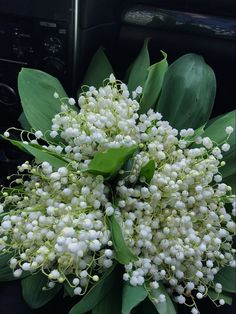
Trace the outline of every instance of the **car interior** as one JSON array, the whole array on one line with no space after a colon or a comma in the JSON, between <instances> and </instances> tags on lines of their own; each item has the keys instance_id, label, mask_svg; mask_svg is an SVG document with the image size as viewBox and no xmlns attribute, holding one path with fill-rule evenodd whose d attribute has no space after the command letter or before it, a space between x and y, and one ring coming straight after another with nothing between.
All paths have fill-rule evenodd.
<instances>
[{"instance_id":1,"label":"car interior","mask_svg":"<svg viewBox=\"0 0 236 314\"><path fill-rule=\"evenodd\" d=\"M69 95L75 97L89 63L97 49L102 46L113 67L120 78L124 76L126 70L141 48L145 39L150 37L149 46L151 61L156 63L161 57L161 49L168 54L168 63L172 62L182 55L190 52L202 55L205 60L214 70L217 82L217 92L212 117L222 114L234 109L236 94L234 73L236 62L236 20L235 16L236 4L235 0L43 0L39 1L25 0L0 0L0 134L12 125L19 126L18 119L21 113L20 99L17 90L17 76L22 67L27 67L42 70L58 78ZM53 301L46 307L39 310L30 310L26 304L21 304L20 288L14 282L0 284L0 312L5 314L50 313L56 309L56 313L67 313L66 309L70 305L65 303L63 307L59 298ZM24 155L0 138L0 184L6 184L6 178L25 157ZM223 309L213 309L214 313L231 313L227 307Z\"/></svg>"}]
</instances>

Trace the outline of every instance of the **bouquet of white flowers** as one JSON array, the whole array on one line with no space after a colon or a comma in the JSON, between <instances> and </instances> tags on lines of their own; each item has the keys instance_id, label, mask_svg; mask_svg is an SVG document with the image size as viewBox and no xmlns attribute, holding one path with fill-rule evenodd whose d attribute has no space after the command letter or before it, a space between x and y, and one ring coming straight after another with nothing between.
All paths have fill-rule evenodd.
<instances>
[{"instance_id":1,"label":"bouquet of white flowers","mask_svg":"<svg viewBox=\"0 0 236 314\"><path fill-rule=\"evenodd\" d=\"M188 305L190 314L198 314L198 300L208 297L218 305L231 304L231 293L236 292L233 238L235 231L236 202L233 194L235 169L234 159L236 147L234 129L235 111L208 121L215 97L215 78L213 72L200 56L189 54L180 58L168 67L166 53L160 62L150 66L146 40L138 57L127 71L126 84L116 79L109 63L101 49L95 55L85 77L84 85L78 95L79 111L73 98L68 97L58 81L46 73L30 69L22 69L19 75L19 92L24 113L20 120L25 130L7 129L3 137L24 151L32 155L35 159L19 165L17 173L11 176L9 187L2 187L0 199L0 277L1 281L22 278L23 295L27 303L35 309L49 302L62 288L65 294L78 299L69 314L82 314L92 310L93 314L115 313L119 314L138 313L141 306L147 313L172 314L177 313L176 303ZM20 140L11 139L11 131L19 132Z\"/></svg>"}]
</instances>

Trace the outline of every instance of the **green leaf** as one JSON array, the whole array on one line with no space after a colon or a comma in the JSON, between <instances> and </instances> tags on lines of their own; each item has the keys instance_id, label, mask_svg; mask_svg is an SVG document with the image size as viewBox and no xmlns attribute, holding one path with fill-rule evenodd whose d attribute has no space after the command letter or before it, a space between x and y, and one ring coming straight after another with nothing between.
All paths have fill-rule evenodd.
<instances>
[{"instance_id":1,"label":"green leaf","mask_svg":"<svg viewBox=\"0 0 236 314\"><path fill-rule=\"evenodd\" d=\"M147 76L147 72L149 65L150 67L150 62L148 50L148 43L149 39L145 39L143 46L138 56L132 65L129 69L129 76L127 85L129 90L129 91L133 91L139 86L144 87Z\"/></svg>"},{"instance_id":2,"label":"green leaf","mask_svg":"<svg viewBox=\"0 0 236 314\"><path fill-rule=\"evenodd\" d=\"M31 131L31 126L26 118L25 114L23 113L25 112L22 112L18 119L18 121L19 121L21 125L24 130Z\"/></svg>"},{"instance_id":3,"label":"green leaf","mask_svg":"<svg viewBox=\"0 0 236 314\"><path fill-rule=\"evenodd\" d=\"M119 173L118 180L121 180L127 177L127 175L128 177L133 167L134 163L134 158L131 158L127 160L123 166L122 169L124 172L120 174Z\"/></svg>"},{"instance_id":4,"label":"green leaf","mask_svg":"<svg viewBox=\"0 0 236 314\"><path fill-rule=\"evenodd\" d=\"M143 90L142 97L140 103L140 107L139 114L146 113L150 108L154 108L155 106L161 91L164 78L166 72L168 68L167 55L165 52L161 51L164 57L162 60L152 65L148 68L148 74Z\"/></svg>"},{"instance_id":5,"label":"green leaf","mask_svg":"<svg viewBox=\"0 0 236 314\"><path fill-rule=\"evenodd\" d=\"M107 217L107 220L109 228L111 232L113 245L115 250L116 258L117 261L121 264L128 264L128 263L139 259L131 252L126 243L124 240L121 228L119 224L115 218L113 214L112 216Z\"/></svg>"},{"instance_id":6,"label":"green leaf","mask_svg":"<svg viewBox=\"0 0 236 314\"><path fill-rule=\"evenodd\" d=\"M111 308L112 310L112 314L119 314L121 313L120 304L118 304L117 300L119 296L117 294L113 295L109 293L108 294L108 295L99 302L92 311L92 314L111 314Z\"/></svg>"},{"instance_id":7,"label":"green leaf","mask_svg":"<svg viewBox=\"0 0 236 314\"><path fill-rule=\"evenodd\" d=\"M31 275L21 281L22 288L22 292L24 299L29 306L34 309L40 308L41 307L53 299L58 292L60 291L61 287L62 286L57 284L54 288L47 290L43 290L43 286L44 288L46 286L48 282L48 278L40 272Z\"/></svg>"},{"instance_id":8,"label":"green leaf","mask_svg":"<svg viewBox=\"0 0 236 314\"><path fill-rule=\"evenodd\" d=\"M113 285L107 295L93 308L92 313L93 314L111 314L111 308L112 310L112 314L121 314L121 308L122 282L123 284L122 276L118 276L121 274L117 272L117 279L115 285Z\"/></svg>"},{"instance_id":9,"label":"green leaf","mask_svg":"<svg viewBox=\"0 0 236 314\"><path fill-rule=\"evenodd\" d=\"M221 117L223 117L224 114L223 114L216 116L207 121L206 125L205 123L206 127L207 128L218 119Z\"/></svg>"},{"instance_id":10,"label":"green leaf","mask_svg":"<svg viewBox=\"0 0 236 314\"><path fill-rule=\"evenodd\" d=\"M228 152L224 153L223 151L223 154L224 158L223 159L226 163L220 170L221 173L223 178L224 178L224 182L228 177L234 176L236 180L235 173L236 175L236 145L233 145Z\"/></svg>"},{"instance_id":11,"label":"green leaf","mask_svg":"<svg viewBox=\"0 0 236 314\"><path fill-rule=\"evenodd\" d=\"M208 126L207 126L202 136L211 138L211 139L220 144L224 142L227 136L225 129L227 126L231 126L235 129L236 119L236 110L235 110L228 113L227 114L221 115L217 118L212 118L213 122L212 123L210 119L209 122ZM232 145L235 144L236 137L235 130L231 135L228 142Z\"/></svg>"},{"instance_id":12,"label":"green leaf","mask_svg":"<svg viewBox=\"0 0 236 314\"><path fill-rule=\"evenodd\" d=\"M43 148L41 147L43 146L27 143L29 144L24 143L19 141L13 140L6 138L8 140L14 145L16 146L25 152L27 152L34 156L38 161L42 162L46 161L50 163L54 168L64 167L68 166L68 162L59 156L58 155L56 156L51 152Z\"/></svg>"},{"instance_id":13,"label":"green leaf","mask_svg":"<svg viewBox=\"0 0 236 314\"><path fill-rule=\"evenodd\" d=\"M117 277L115 269L115 263L102 277L98 282L98 283L91 288L82 299L82 300L73 306L69 313L70 314L82 314L87 312L94 308L108 293L112 287L116 284Z\"/></svg>"},{"instance_id":14,"label":"green leaf","mask_svg":"<svg viewBox=\"0 0 236 314\"><path fill-rule=\"evenodd\" d=\"M177 312L173 303L163 284L160 281L159 284L159 288L157 289L152 289L149 296L150 299L157 310L159 314L177 314ZM159 297L160 294L164 294L166 298L166 301L161 303L159 303L155 302L155 299Z\"/></svg>"},{"instance_id":15,"label":"green leaf","mask_svg":"<svg viewBox=\"0 0 236 314\"><path fill-rule=\"evenodd\" d=\"M122 314L129 314L134 307L135 307L146 298L148 294L144 287L142 286L137 286L135 287L130 285L129 283L125 282L124 285L122 296Z\"/></svg>"},{"instance_id":16,"label":"green leaf","mask_svg":"<svg viewBox=\"0 0 236 314\"><path fill-rule=\"evenodd\" d=\"M91 161L88 166L87 172L97 175L102 175L106 178L108 178L112 175L119 171L122 166L134 153L137 149L138 147L139 146L135 145L130 147L112 148L108 149L107 151L101 152L96 153L94 157Z\"/></svg>"},{"instance_id":17,"label":"green leaf","mask_svg":"<svg viewBox=\"0 0 236 314\"><path fill-rule=\"evenodd\" d=\"M64 283L64 291L65 295L67 295L71 297L72 297L76 296L74 294L74 288L70 286L68 282L66 280ZM68 279L71 277L71 278L75 278L73 276L67 276L69 277Z\"/></svg>"},{"instance_id":18,"label":"green leaf","mask_svg":"<svg viewBox=\"0 0 236 314\"><path fill-rule=\"evenodd\" d=\"M146 165L142 167L140 173L140 177L145 177L147 183L151 183L150 182L153 177L155 170L155 162L154 160L150 160Z\"/></svg>"},{"instance_id":19,"label":"green leaf","mask_svg":"<svg viewBox=\"0 0 236 314\"><path fill-rule=\"evenodd\" d=\"M215 75L211 67L207 65L202 57L198 55L190 53L179 58L169 66L164 78L162 90L155 110L159 112L163 115L163 119L168 121L171 125L179 130L185 128L191 127L195 129L207 122L210 116L214 102L216 90L216 82Z\"/></svg>"},{"instance_id":20,"label":"green leaf","mask_svg":"<svg viewBox=\"0 0 236 314\"><path fill-rule=\"evenodd\" d=\"M213 301L217 300L224 299L225 303L229 305L233 304L232 303L232 295L229 294L224 292L220 293L220 294L216 292L212 289L209 289L208 291L208 295Z\"/></svg>"},{"instance_id":21,"label":"green leaf","mask_svg":"<svg viewBox=\"0 0 236 314\"><path fill-rule=\"evenodd\" d=\"M9 263L10 259L14 256L14 252L6 253L4 253L0 254L0 282L3 281L10 281L22 279L28 276L29 276L29 272L23 271L21 276L19 277L14 277L13 274L13 270L10 268Z\"/></svg>"},{"instance_id":22,"label":"green leaf","mask_svg":"<svg viewBox=\"0 0 236 314\"><path fill-rule=\"evenodd\" d=\"M236 282L235 280L236 276L236 272L235 268L229 267L231 266L226 266L219 271L214 278L214 282L217 283L221 283L222 285L223 291L236 293Z\"/></svg>"},{"instance_id":23,"label":"green leaf","mask_svg":"<svg viewBox=\"0 0 236 314\"><path fill-rule=\"evenodd\" d=\"M204 137L208 137L212 140L221 145L226 139L227 135L224 129L228 126L232 126L235 130L236 122L236 110L235 110L223 115L221 115L218 119L214 118L214 121L206 128L204 133L201 135ZM230 150L227 152L223 153L224 159L223 159L226 163L226 165L219 170L221 171L223 178L226 178L231 176L235 174L236 172L236 165L235 161L236 155L236 132L234 131L230 136L227 142L230 144Z\"/></svg>"},{"instance_id":24,"label":"green leaf","mask_svg":"<svg viewBox=\"0 0 236 314\"><path fill-rule=\"evenodd\" d=\"M132 157L133 158L130 158L126 161L122 167L123 172L119 174L117 179L118 181L121 180L125 179L128 175L129 176L132 170L135 163L134 157L139 153L139 149L137 149L134 153Z\"/></svg>"},{"instance_id":25,"label":"green leaf","mask_svg":"<svg viewBox=\"0 0 236 314\"><path fill-rule=\"evenodd\" d=\"M18 88L22 106L25 115L27 120L32 127L36 130L40 130L44 133L51 128L51 121L56 113L60 112L60 101L52 96L57 92L61 98L67 96L63 88L58 80L54 77L44 72L38 70L26 68L22 68L21 72L19 73L18 80Z\"/></svg>"},{"instance_id":26,"label":"green leaf","mask_svg":"<svg viewBox=\"0 0 236 314\"><path fill-rule=\"evenodd\" d=\"M0 254L0 281L9 281L18 279L20 279L13 276L13 272L11 268L9 266L9 260L12 258L13 254L11 253Z\"/></svg>"},{"instance_id":27,"label":"green leaf","mask_svg":"<svg viewBox=\"0 0 236 314\"><path fill-rule=\"evenodd\" d=\"M152 314L157 314L157 311L153 304L150 300L151 299L147 298L142 302L137 306L137 307L132 310L131 314L145 314L143 313Z\"/></svg>"},{"instance_id":28,"label":"green leaf","mask_svg":"<svg viewBox=\"0 0 236 314\"><path fill-rule=\"evenodd\" d=\"M24 271L21 275L19 279L19 277L14 277L13 274L13 270L10 268L9 263L10 259L14 256L14 253L3 253L1 254L0 255L0 282L3 281L10 281L22 279L28 276L29 276L29 272Z\"/></svg>"},{"instance_id":29,"label":"green leaf","mask_svg":"<svg viewBox=\"0 0 236 314\"><path fill-rule=\"evenodd\" d=\"M103 81L110 76L111 73L114 73L114 70L113 70L111 65L104 52L104 48L100 47L95 54L92 59L89 65L83 81L82 85L93 86L97 88L98 88L103 85ZM81 89L79 88L77 95L79 96Z\"/></svg>"},{"instance_id":30,"label":"green leaf","mask_svg":"<svg viewBox=\"0 0 236 314\"><path fill-rule=\"evenodd\" d=\"M236 175L234 174L225 178L224 179L224 183L228 185L232 188L232 193L235 194L236 194Z\"/></svg>"}]
</instances>

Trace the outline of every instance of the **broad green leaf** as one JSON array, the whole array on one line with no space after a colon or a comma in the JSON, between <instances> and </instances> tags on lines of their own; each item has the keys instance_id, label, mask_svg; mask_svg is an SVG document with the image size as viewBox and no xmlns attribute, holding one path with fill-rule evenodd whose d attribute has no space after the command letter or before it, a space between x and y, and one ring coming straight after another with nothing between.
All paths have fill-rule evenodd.
<instances>
[{"instance_id":1,"label":"broad green leaf","mask_svg":"<svg viewBox=\"0 0 236 314\"><path fill-rule=\"evenodd\" d=\"M83 81L82 85L93 86L97 88L103 86L103 81L110 76L111 73L114 73L114 70L113 70L111 65L104 52L104 48L100 47L95 54L92 59L89 65ZM80 95L81 89L79 88L78 92L78 96Z\"/></svg>"},{"instance_id":2,"label":"broad green leaf","mask_svg":"<svg viewBox=\"0 0 236 314\"><path fill-rule=\"evenodd\" d=\"M150 182L153 177L155 170L155 162L154 160L150 160L146 165L142 167L140 173L140 177L145 177L147 183L151 183Z\"/></svg>"},{"instance_id":3,"label":"broad green leaf","mask_svg":"<svg viewBox=\"0 0 236 314\"><path fill-rule=\"evenodd\" d=\"M10 259L15 255L12 253L6 253L4 254L0 254L0 282L3 281L10 281L22 279L28 276L29 276L29 272L24 271L20 277L14 277L13 274L13 270L9 267L9 263Z\"/></svg>"},{"instance_id":4,"label":"broad green leaf","mask_svg":"<svg viewBox=\"0 0 236 314\"><path fill-rule=\"evenodd\" d=\"M0 281L9 281L18 279L20 279L13 276L13 272L11 268L9 266L9 261L12 257L14 255L10 253L0 254Z\"/></svg>"},{"instance_id":5,"label":"broad green leaf","mask_svg":"<svg viewBox=\"0 0 236 314\"><path fill-rule=\"evenodd\" d=\"M87 172L97 175L102 175L106 178L108 178L112 175L119 171L119 170L122 166L134 153L137 150L138 146L134 145L135 146L127 147L115 148L111 148L106 151L102 152L98 152L91 161L88 166Z\"/></svg>"},{"instance_id":6,"label":"broad green leaf","mask_svg":"<svg viewBox=\"0 0 236 314\"><path fill-rule=\"evenodd\" d=\"M218 119L214 118L214 122L213 122L206 128L204 133L201 135L204 137L208 137L220 145L223 144L227 137L225 130L226 126L231 126L235 129L236 123L236 110L235 110L223 115L221 115ZM230 136L227 142L230 144L230 150L227 152L223 153L224 158L223 159L226 163L226 165L220 169L221 174L222 172L223 178L225 178L230 177L236 173L236 165L235 161L236 155L236 134L235 130L234 131Z\"/></svg>"},{"instance_id":7,"label":"broad green leaf","mask_svg":"<svg viewBox=\"0 0 236 314\"><path fill-rule=\"evenodd\" d=\"M18 120L20 123L23 129L29 131L31 130L31 126L26 118L25 114L23 113L25 112L22 112L18 119Z\"/></svg>"},{"instance_id":8,"label":"broad green leaf","mask_svg":"<svg viewBox=\"0 0 236 314\"><path fill-rule=\"evenodd\" d=\"M225 178L224 179L224 183L228 185L232 188L232 193L235 194L236 194L236 175L234 174Z\"/></svg>"},{"instance_id":9,"label":"broad green leaf","mask_svg":"<svg viewBox=\"0 0 236 314\"><path fill-rule=\"evenodd\" d=\"M127 175L128 177L133 167L134 163L134 158L129 158L131 159L128 159L125 163L122 168L123 172L122 174L119 174L118 178L121 180L127 177Z\"/></svg>"},{"instance_id":10,"label":"broad green leaf","mask_svg":"<svg viewBox=\"0 0 236 314\"><path fill-rule=\"evenodd\" d=\"M38 70L27 68L23 68L19 74L18 79L18 88L22 106L25 115L27 120L34 130L40 130L44 133L51 128L51 121L56 113L60 112L60 101L52 96L57 92L61 98L67 96L63 88L58 80L54 77L44 72Z\"/></svg>"},{"instance_id":11,"label":"broad green leaf","mask_svg":"<svg viewBox=\"0 0 236 314\"><path fill-rule=\"evenodd\" d=\"M224 159L223 157L223 159L226 163L226 165L221 168L220 171L224 180L224 181L229 177L234 176L236 181L236 145L232 145L229 151L226 153L223 152Z\"/></svg>"},{"instance_id":12,"label":"broad green leaf","mask_svg":"<svg viewBox=\"0 0 236 314\"><path fill-rule=\"evenodd\" d=\"M111 232L113 245L115 250L116 258L117 261L121 264L127 264L138 259L130 250L124 240L121 228L114 215L107 217L108 225Z\"/></svg>"},{"instance_id":13,"label":"broad green leaf","mask_svg":"<svg viewBox=\"0 0 236 314\"><path fill-rule=\"evenodd\" d=\"M111 314L111 308L112 310L112 314L120 314L121 312L120 304L117 302L119 297L117 294L114 295L109 292L108 295L99 302L92 311L92 314Z\"/></svg>"},{"instance_id":14,"label":"broad green leaf","mask_svg":"<svg viewBox=\"0 0 236 314\"><path fill-rule=\"evenodd\" d=\"M64 291L65 295L67 295L71 297L75 296L74 293L74 288L70 286L68 282L66 280L64 283ZM73 278L75 276L71 277L73 276L70 277ZM67 276L69 277L71 276Z\"/></svg>"},{"instance_id":15,"label":"broad green leaf","mask_svg":"<svg viewBox=\"0 0 236 314\"><path fill-rule=\"evenodd\" d=\"M159 284L159 288L157 289L152 289L149 296L150 299L157 310L159 314L177 314L177 312L173 303L163 284L160 281ZM164 294L166 298L166 301L161 303L159 303L155 302L155 299L159 297L160 294Z\"/></svg>"},{"instance_id":16,"label":"broad green leaf","mask_svg":"<svg viewBox=\"0 0 236 314\"><path fill-rule=\"evenodd\" d=\"M112 310L112 314L121 314L121 307L122 299L121 301L122 291L122 284L123 282L122 277L118 271L116 282L111 288L107 295L93 308L92 313L93 314L111 314L111 308Z\"/></svg>"},{"instance_id":17,"label":"broad green leaf","mask_svg":"<svg viewBox=\"0 0 236 314\"><path fill-rule=\"evenodd\" d=\"M122 296L122 314L129 314L134 307L135 307L146 298L148 294L144 287L142 286L137 286L135 287L130 285L129 283L125 282L124 285Z\"/></svg>"},{"instance_id":18,"label":"broad green leaf","mask_svg":"<svg viewBox=\"0 0 236 314\"><path fill-rule=\"evenodd\" d=\"M225 129L227 126L231 126L235 129L236 122L236 110L235 110L228 113L212 119L214 121L209 120L209 126L207 126L202 136L211 138L211 139L220 144L222 144L225 140L227 136ZM228 142L232 145L234 145L235 144L236 136L235 130L234 131L231 135Z\"/></svg>"},{"instance_id":19,"label":"broad green leaf","mask_svg":"<svg viewBox=\"0 0 236 314\"><path fill-rule=\"evenodd\" d=\"M225 114L221 114L221 115L216 116L207 121L206 125L206 129L207 128L218 119L224 115Z\"/></svg>"},{"instance_id":20,"label":"broad green leaf","mask_svg":"<svg viewBox=\"0 0 236 314\"><path fill-rule=\"evenodd\" d=\"M35 157L38 161L42 162L46 161L50 163L54 168L64 167L68 166L68 162L59 156L55 156L54 154L38 145L28 143L28 144L19 141L8 139L11 143L19 148L24 151L29 153Z\"/></svg>"},{"instance_id":21,"label":"broad green leaf","mask_svg":"<svg viewBox=\"0 0 236 314\"><path fill-rule=\"evenodd\" d=\"M53 299L55 296L60 290L62 286L57 284L54 288L46 290L43 290L43 287L46 287L48 282L48 278L40 272L31 275L21 281L23 298L26 302L31 308L36 309L41 307Z\"/></svg>"},{"instance_id":22,"label":"broad green leaf","mask_svg":"<svg viewBox=\"0 0 236 314\"><path fill-rule=\"evenodd\" d=\"M219 271L214 278L214 282L217 283L221 283L222 285L223 291L236 293L236 279L235 281L236 275L236 269L229 266L226 266Z\"/></svg>"},{"instance_id":23,"label":"broad green leaf","mask_svg":"<svg viewBox=\"0 0 236 314\"><path fill-rule=\"evenodd\" d=\"M194 54L186 54L178 59L169 66L164 78L162 90L155 110L159 112L163 115L163 119L168 121L171 125L179 130L185 128L191 127L195 129L207 122L210 116L214 102L216 90L216 81L214 73L210 66L207 65L201 56Z\"/></svg>"},{"instance_id":24,"label":"broad green leaf","mask_svg":"<svg viewBox=\"0 0 236 314\"><path fill-rule=\"evenodd\" d=\"M138 148L134 153L132 157L133 158L130 158L126 161L122 167L123 172L122 173L118 175L118 181L123 179L130 175L131 172L133 168L135 161L134 157L139 153L139 152Z\"/></svg>"},{"instance_id":25,"label":"broad green leaf","mask_svg":"<svg viewBox=\"0 0 236 314\"><path fill-rule=\"evenodd\" d=\"M157 314L157 311L153 304L150 300L151 299L147 298L142 302L137 306L137 307L132 310L131 314L145 314L143 313L152 314Z\"/></svg>"},{"instance_id":26,"label":"broad green leaf","mask_svg":"<svg viewBox=\"0 0 236 314\"><path fill-rule=\"evenodd\" d=\"M98 283L93 286L78 303L73 306L69 313L70 314L82 314L86 313L92 309L108 294L110 290L116 283L117 277L115 269L115 263L102 277L98 282Z\"/></svg>"},{"instance_id":27,"label":"broad green leaf","mask_svg":"<svg viewBox=\"0 0 236 314\"><path fill-rule=\"evenodd\" d=\"M168 68L167 55L165 52L161 51L164 57L162 60L152 65L148 68L148 74L143 90L142 97L140 103L140 107L139 114L146 113L150 108L154 108L160 94L165 74Z\"/></svg>"},{"instance_id":28,"label":"broad green leaf","mask_svg":"<svg viewBox=\"0 0 236 314\"><path fill-rule=\"evenodd\" d=\"M219 294L220 293L215 292L215 290L211 289L208 290L208 295L213 301L217 300L224 299L225 303L229 305L233 304L232 303L232 296L230 294L223 292Z\"/></svg>"},{"instance_id":29,"label":"broad green leaf","mask_svg":"<svg viewBox=\"0 0 236 314\"><path fill-rule=\"evenodd\" d=\"M148 48L148 43L149 39L145 39L143 46L139 54L129 69L129 76L127 85L130 92L135 90L138 86L144 87L147 76L147 72L149 65L150 67L150 62Z\"/></svg>"}]
</instances>

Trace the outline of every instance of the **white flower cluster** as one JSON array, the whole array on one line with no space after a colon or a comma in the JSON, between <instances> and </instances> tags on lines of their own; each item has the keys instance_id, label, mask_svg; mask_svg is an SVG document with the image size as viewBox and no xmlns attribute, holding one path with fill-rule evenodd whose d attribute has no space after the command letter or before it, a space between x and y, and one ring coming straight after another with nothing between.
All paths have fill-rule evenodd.
<instances>
[{"instance_id":1,"label":"white flower cluster","mask_svg":"<svg viewBox=\"0 0 236 314\"><path fill-rule=\"evenodd\" d=\"M165 283L176 302L183 304L192 300L192 314L198 313L194 298L201 299L206 296L211 286L219 294L222 290L220 283L212 283L219 269L226 265L235 267L234 250L231 244L236 225L225 207L227 202L233 204L232 216L236 215L235 204L230 187L223 183L220 168L224 166L223 153L230 149L227 139L234 130L230 125L226 129L226 141L219 147L207 137L197 136L192 128L178 131L162 120L162 115L151 110L146 114L138 116L139 104L135 99L141 92L141 88L137 88L130 99L127 85L117 81L112 74L106 85L97 89L91 87L79 97L80 112L70 109L76 103L71 97L68 101L69 105L62 103L61 112L52 119L51 138L61 138L61 144L48 144L47 148L68 161L68 167L54 168L47 162L31 165L28 161L18 168L17 187L12 189L3 189L4 200L0 205L0 214L3 218L0 227L0 249L4 252L16 252L9 263L14 275L19 278L23 270L33 272L40 270L49 277L48 287L53 287L56 282L68 282L68 276L73 275L69 283L74 289L74 294L83 294L90 282L99 280L100 275L112 266L115 255L109 229L106 223L106 217L115 214L123 230L124 238L132 252L137 256L138 260L125 266L124 280L129 281L132 286L143 285L148 279L151 289L158 289L160 280ZM101 176L93 176L83 171L97 152L111 148L128 147L138 143L139 148L134 156L131 169L121 169L121 178L115 186L106 185ZM38 130L34 133L35 139L28 141L36 143L43 138L42 132ZM165 302L165 294L160 294L157 302ZM111 195L115 197L115 204L111 204ZM145 174L144 167L153 168ZM60 99L59 95L55 92L54 97ZM11 135L6 131L5 137Z\"/></svg>"},{"instance_id":2,"label":"white flower cluster","mask_svg":"<svg viewBox=\"0 0 236 314\"><path fill-rule=\"evenodd\" d=\"M6 208L11 205L11 210L3 216L0 228L0 244L1 250L10 252L15 251L15 255L9 262L15 276L19 277L23 271L35 272L40 269L49 279L48 286L52 287L58 282L68 281L68 276L73 275L70 284L74 289L74 294L81 294L87 287L90 281L97 281L102 273L113 264L113 251L111 247L110 232L107 228L104 219L103 207L109 205L105 193L105 187L101 176L82 175L62 167L55 172L48 162L44 162L39 166L32 167L27 162L19 167L19 172L28 171L30 178L22 182L22 188L14 194L4 191L5 200L1 207Z\"/></svg>"},{"instance_id":3,"label":"white flower cluster","mask_svg":"<svg viewBox=\"0 0 236 314\"><path fill-rule=\"evenodd\" d=\"M133 165L129 175L125 179L118 181L117 194L118 204L120 211L117 215L123 229L124 236L131 250L139 257L138 261L125 266L126 272L123 277L133 286L142 285L148 277L152 288L158 287L158 281L162 280L167 283L170 288L171 293L175 294L177 303L185 303L187 298L197 291L196 296L199 300L207 295L208 287L214 287L213 280L219 269L226 265L235 266L234 254L235 250L231 247L232 236L235 232L235 223L227 212L225 206L225 200L233 201L231 194L231 187L221 182L220 167L224 165L220 160L222 156L221 149L213 146L212 141L208 138L197 138L196 143L203 143L197 148L189 148L188 139L194 135L194 131L190 129L180 131L180 138L177 137L178 131L170 126L168 122L160 120L160 114L149 111L147 115L141 115L139 125L140 135L143 146L142 151L135 156ZM152 159L155 163L154 174L149 183L146 178L140 176L141 169ZM222 291L217 284L215 288L218 293Z\"/></svg>"},{"instance_id":4,"label":"white flower cluster","mask_svg":"<svg viewBox=\"0 0 236 314\"><path fill-rule=\"evenodd\" d=\"M126 85L120 82L116 81L113 75L111 75L109 81L104 87L100 87L98 90L93 87L89 87L88 91L81 94L78 101L81 108L79 114L75 111L71 110L69 106L62 104L61 109L61 113L57 114L52 121L52 130L50 134L53 137L60 136L67 144L63 149L70 159L76 161L76 165L81 167L81 163L90 160L97 151L103 151L104 149L113 147L130 146L135 145L138 137L138 130L136 124L138 117L137 112L139 108L139 103L134 99L129 98L129 92Z\"/></svg>"}]
</instances>

